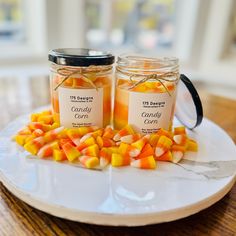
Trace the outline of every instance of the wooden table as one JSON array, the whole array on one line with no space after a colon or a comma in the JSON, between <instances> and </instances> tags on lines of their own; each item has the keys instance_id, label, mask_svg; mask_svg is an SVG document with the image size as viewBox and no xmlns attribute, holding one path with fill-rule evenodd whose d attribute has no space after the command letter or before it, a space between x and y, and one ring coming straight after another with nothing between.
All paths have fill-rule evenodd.
<instances>
[{"instance_id":1,"label":"wooden table","mask_svg":"<svg viewBox=\"0 0 236 236\"><path fill-rule=\"evenodd\" d=\"M198 235L236 235L236 184L232 189L222 200L207 209L187 218L168 223L139 227L110 227L85 224L62 219L52 216L31 207L15 197L0 183L0 235L15 235L19 236L28 235L114 235L143 235ZM1 129L11 120L20 115L31 111L35 108L49 103L48 81L47 77L37 78L24 79L24 81L14 78L0 78L0 108L1 112L0 127ZM207 92L200 90L203 103L205 116L212 120L227 131L227 132L236 143L236 101L208 94Z\"/></svg>"}]
</instances>

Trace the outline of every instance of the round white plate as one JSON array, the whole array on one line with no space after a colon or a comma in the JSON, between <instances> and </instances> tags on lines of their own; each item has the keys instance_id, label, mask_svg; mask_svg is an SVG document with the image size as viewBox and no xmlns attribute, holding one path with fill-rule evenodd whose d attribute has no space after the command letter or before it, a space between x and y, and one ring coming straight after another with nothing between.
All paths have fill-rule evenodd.
<instances>
[{"instance_id":1,"label":"round white plate","mask_svg":"<svg viewBox=\"0 0 236 236\"><path fill-rule=\"evenodd\" d=\"M88 170L47 160L30 159L25 151L10 139L20 128L28 122L28 116L22 116L7 126L0 134L0 179L7 189L19 198L34 207L50 214L71 220L95 224L119 226L119 225L132 226L144 225L170 221L185 217L195 213L213 204L222 198L231 188L235 181L236 171L236 149L234 143L224 131L206 118L200 127L193 131L189 131L189 135L199 142L199 153L186 153L186 159L177 165L170 163L158 163L158 167L155 171L135 169L130 167L116 168L110 167L103 171Z\"/></svg>"}]
</instances>

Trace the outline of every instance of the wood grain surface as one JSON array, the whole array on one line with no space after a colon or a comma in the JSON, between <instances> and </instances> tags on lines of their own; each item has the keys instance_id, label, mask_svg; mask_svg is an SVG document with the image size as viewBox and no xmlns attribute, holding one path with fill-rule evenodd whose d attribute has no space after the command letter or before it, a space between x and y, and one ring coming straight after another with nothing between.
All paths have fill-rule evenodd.
<instances>
[{"instance_id":1,"label":"wood grain surface","mask_svg":"<svg viewBox=\"0 0 236 236\"><path fill-rule=\"evenodd\" d=\"M113 227L99 226L80 223L58 218L35 209L26 204L14 196L0 183L0 235L20 236L27 235L80 235L84 236L93 235L123 235L127 236L132 235L140 236L151 235L189 235L193 236L206 235L236 235L236 184L232 189L224 198L209 208L189 217L172 222L140 227ZM0 128L2 128L9 122L19 115L30 112L35 108L49 103L48 78L43 76L40 78L24 78L24 84L22 87L22 79L14 78L0 78L0 109L1 111ZM200 94L202 99L204 110L204 115L222 127L232 138L236 144L236 101L212 95L201 89Z\"/></svg>"}]
</instances>

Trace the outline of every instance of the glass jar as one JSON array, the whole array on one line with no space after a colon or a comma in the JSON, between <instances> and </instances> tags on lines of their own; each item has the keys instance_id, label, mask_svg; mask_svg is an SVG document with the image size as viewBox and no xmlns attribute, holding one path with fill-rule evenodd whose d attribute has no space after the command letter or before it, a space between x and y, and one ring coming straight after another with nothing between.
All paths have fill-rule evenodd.
<instances>
[{"instance_id":1,"label":"glass jar","mask_svg":"<svg viewBox=\"0 0 236 236\"><path fill-rule=\"evenodd\" d=\"M122 129L125 125L130 124L139 132L146 134L156 132L159 128L171 129L174 115L177 85L179 80L179 67L177 58L152 58L128 55L123 55L118 58L116 73L115 100L114 107L114 117L113 121L115 129Z\"/></svg>"},{"instance_id":2,"label":"glass jar","mask_svg":"<svg viewBox=\"0 0 236 236\"><path fill-rule=\"evenodd\" d=\"M114 56L110 53L86 49L57 49L49 52L49 60L51 63L50 84L51 90L51 99L52 109L54 114L61 126L64 126L70 128L84 126L91 126L95 125L101 127L110 124L111 116L111 97L112 75L112 66L114 62Z\"/></svg>"}]
</instances>

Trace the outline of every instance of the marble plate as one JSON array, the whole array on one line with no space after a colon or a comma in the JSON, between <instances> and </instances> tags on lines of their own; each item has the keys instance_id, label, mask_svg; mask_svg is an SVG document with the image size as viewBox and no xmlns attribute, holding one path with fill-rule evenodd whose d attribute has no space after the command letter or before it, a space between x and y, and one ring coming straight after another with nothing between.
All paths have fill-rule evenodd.
<instances>
[{"instance_id":1,"label":"marble plate","mask_svg":"<svg viewBox=\"0 0 236 236\"><path fill-rule=\"evenodd\" d=\"M193 131L189 131L189 135L199 142L199 153L187 153L185 160L178 164L166 163L158 163L158 170L150 171L135 169L130 167L120 168L108 168L103 171L93 171L51 161L33 159L20 147L11 141L11 136L27 122L28 116L22 116L8 125L0 134L0 179L9 191L22 200L34 207L50 214L75 221L104 225L122 226L136 226L171 221L191 215L208 207L222 198L232 187L236 178L236 149L234 143L224 131L211 121L204 119L202 125Z\"/></svg>"}]
</instances>

